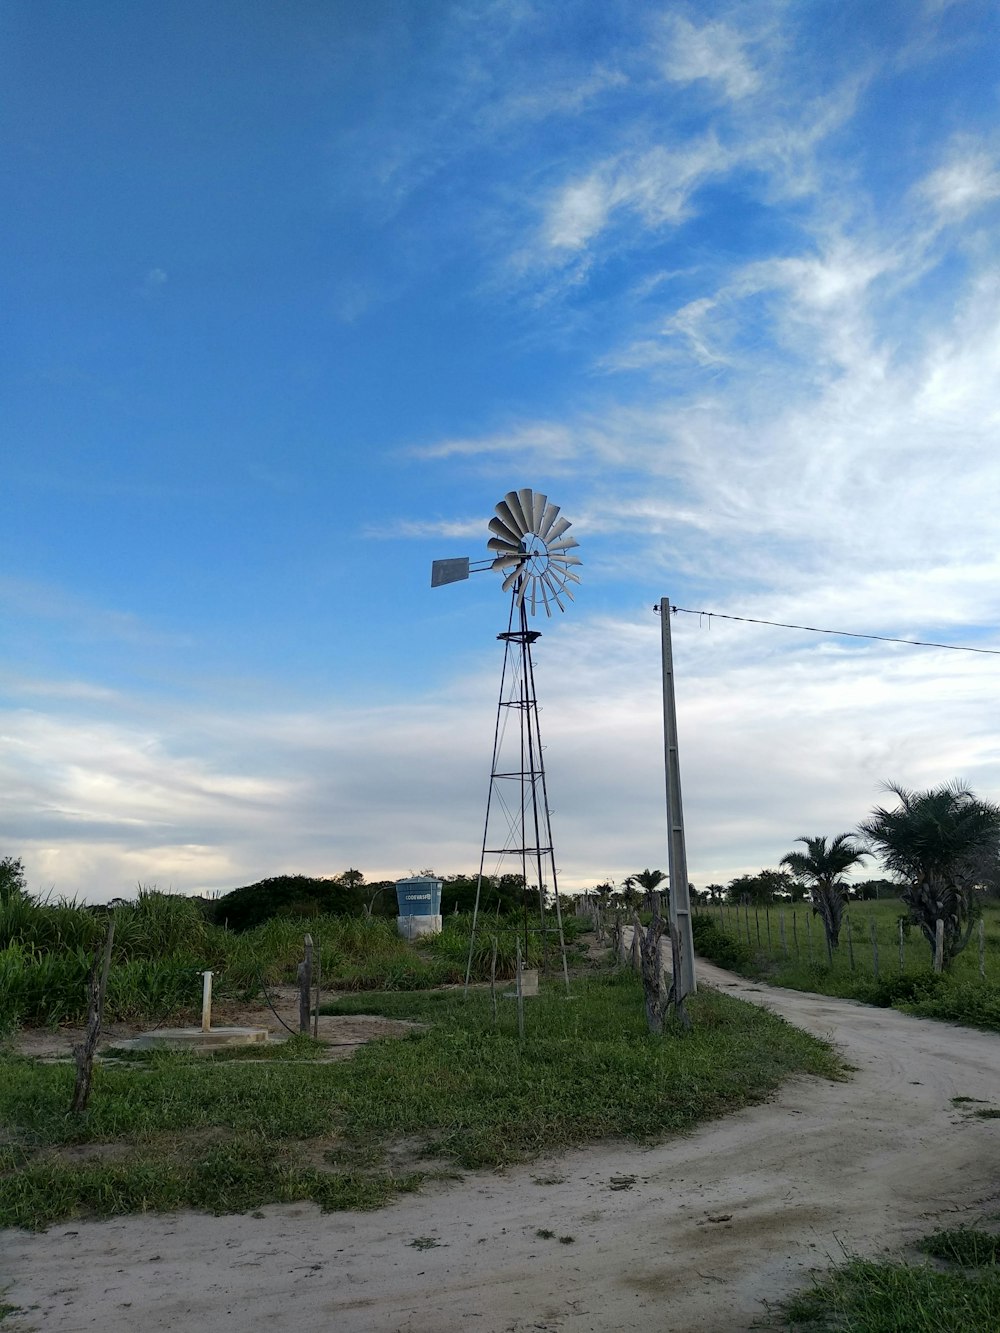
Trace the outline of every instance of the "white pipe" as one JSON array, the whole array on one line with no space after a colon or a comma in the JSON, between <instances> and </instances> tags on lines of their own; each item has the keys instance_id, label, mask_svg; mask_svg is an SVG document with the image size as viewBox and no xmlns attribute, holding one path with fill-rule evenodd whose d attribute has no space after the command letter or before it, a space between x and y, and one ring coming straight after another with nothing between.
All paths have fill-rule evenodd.
<instances>
[{"instance_id":1,"label":"white pipe","mask_svg":"<svg viewBox=\"0 0 1000 1333\"><path fill-rule=\"evenodd\" d=\"M203 980L202 1026L201 1031L206 1032L211 1031L212 987L213 971L205 971L202 974Z\"/></svg>"}]
</instances>

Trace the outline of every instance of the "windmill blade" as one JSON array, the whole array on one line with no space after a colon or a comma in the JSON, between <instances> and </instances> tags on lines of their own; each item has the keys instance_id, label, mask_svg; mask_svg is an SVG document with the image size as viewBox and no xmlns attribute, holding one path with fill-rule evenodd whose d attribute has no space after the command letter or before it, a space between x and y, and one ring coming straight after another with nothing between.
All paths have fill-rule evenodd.
<instances>
[{"instance_id":1,"label":"windmill blade","mask_svg":"<svg viewBox=\"0 0 1000 1333\"><path fill-rule=\"evenodd\" d=\"M510 540L515 543L520 542L520 535L511 524L502 521L498 516L489 521L489 528L496 536Z\"/></svg>"},{"instance_id":2,"label":"windmill blade","mask_svg":"<svg viewBox=\"0 0 1000 1333\"><path fill-rule=\"evenodd\" d=\"M520 504L521 510L525 518L525 532L531 532L534 528L534 492L529 488L523 488L518 491L518 497Z\"/></svg>"},{"instance_id":3,"label":"windmill blade","mask_svg":"<svg viewBox=\"0 0 1000 1333\"><path fill-rule=\"evenodd\" d=\"M576 574L556 566L550 566L548 571L554 579L558 580L561 589L568 589L569 583L580 584L580 579Z\"/></svg>"},{"instance_id":4,"label":"windmill blade","mask_svg":"<svg viewBox=\"0 0 1000 1333\"><path fill-rule=\"evenodd\" d=\"M522 535L528 531L530 512L530 505L526 516L518 492L512 491L506 494L505 501L511 513L519 525L519 530Z\"/></svg>"},{"instance_id":5,"label":"windmill blade","mask_svg":"<svg viewBox=\"0 0 1000 1333\"><path fill-rule=\"evenodd\" d=\"M570 521L565 519L560 519L551 525L544 539L547 545L557 540L572 526Z\"/></svg>"},{"instance_id":6,"label":"windmill blade","mask_svg":"<svg viewBox=\"0 0 1000 1333\"><path fill-rule=\"evenodd\" d=\"M519 563L510 574L507 575L502 584L502 592L509 592L521 574L521 567Z\"/></svg>"},{"instance_id":7,"label":"windmill blade","mask_svg":"<svg viewBox=\"0 0 1000 1333\"><path fill-rule=\"evenodd\" d=\"M506 501L502 501L496 505L496 513L499 520L508 528L512 535L516 535L518 539L522 538L526 529L519 523L519 519L516 513ZM510 495L516 499L516 493L511 491Z\"/></svg>"},{"instance_id":8,"label":"windmill blade","mask_svg":"<svg viewBox=\"0 0 1000 1333\"><path fill-rule=\"evenodd\" d=\"M564 584L560 586L556 587L548 572L541 576L546 583L552 593L553 597L562 612L565 608L560 599L562 595L568 596L571 601L574 600L572 594Z\"/></svg>"},{"instance_id":9,"label":"windmill blade","mask_svg":"<svg viewBox=\"0 0 1000 1333\"><path fill-rule=\"evenodd\" d=\"M520 557L512 555L499 555L491 562L490 569L509 569L511 566L518 567L523 563Z\"/></svg>"},{"instance_id":10,"label":"windmill blade","mask_svg":"<svg viewBox=\"0 0 1000 1333\"><path fill-rule=\"evenodd\" d=\"M547 587L555 604L559 607L560 611L564 611L565 609L560 599L560 594L562 589L555 587L547 572L541 576L543 582Z\"/></svg>"},{"instance_id":11,"label":"windmill blade","mask_svg":"<svg viewBox=\"0 0 1000 1333\"><path fill-rule=\"evenodd\" d=\"M532 616L536 613L537 597L537 591L539 583L538 577L533 577L531 581L530 612Z\"/></svg>"},{"instance_id":12,"label":"windmill blade","mask_svg":"<svg viewBox=\"0 0 1000 1333\"><path fill-rule=\"evenodd\" d=\"M534 529L536 533L542 540L546 539L550 528L557 518L560 511L560 506L553 504L547 504L537 527Z\"/></svg>"},{"instance_id":13,"label":"windmill blade","mask_svg":"<svg viewBox=\"0 0 1000 1333\"><path fill-rule=\"evenodd\" d=\"M571 567L583 564L579 559L571 556L564 557L557 555L550 558L549 567L556 567L565 572L567 577L571 577L574 581L579 582L579 575L569 573Z\"/></svg>"},{"instance_id":14,"label":"windmill blade","mask_svg":"<svg viewBox=\"0 0 1000 1333\"><path fill-rule=\"evenodd\" d=\"M567 550L578 547L579 543L573 538L565 538L561 540L547 543L547 549L550 553L557 551Z\"/></svg>"},{"instance_id":15,"label":"windmill blade","mask_svg":"<svg viewBox=\"0 0 1000 1333\"><path fill-rule=\"evenodd\" d=\"M537 535L538 533L547 503L547 496L541 493L534 493L532 505L532 514L531 531Z\"/></svg>"},{"instance_id":16,"label":"windmill blade","mask_svg":"<svg viewBox=\"0 0 1000 1333\"><path fill-rule=\"evenodd\" d=\"M529 582L528 578L522 578L520 582L517 586L515 597L515 604L520 609L524 602Z\"/></svg>"},{"instance_id":17,"label":"windmill blade","mask_svg":"<svg viewBox=\"0 0 1000 1333\"><path fill-rule=\"evenodd\" d=\"M499 552L507 552L517 554L520 550L520 543L504 537L492 537L487 543L488 550Z\"/></svg>"}]
</instances>

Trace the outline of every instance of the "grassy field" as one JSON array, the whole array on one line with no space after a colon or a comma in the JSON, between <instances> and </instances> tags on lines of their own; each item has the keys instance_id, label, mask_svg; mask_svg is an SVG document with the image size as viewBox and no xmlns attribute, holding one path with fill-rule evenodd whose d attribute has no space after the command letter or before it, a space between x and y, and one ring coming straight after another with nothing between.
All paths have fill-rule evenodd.
<instances>
[{"instance_id":1,"label":"grassy field","mask_svg":"<svg viewBox=\"0 0 1000 1333\"><path fill-rule=\"evenodd\" d=\"M313 1199L325 1209L376 1207L421 1184L427 1173L495 1166L602 1138L653 1141L767 1096L787 1076L801 1071L835 1078L840 1065L826 1046L763 1011L711 993L696 998L694 1033L654 1040L646 1033L640 985L629 973L576 979L571 1002L555 982L528 1005L526 1040L518 1041L514 1006L503 1001L495 1023L488 993L394 991L340 999L336 1012L372 1012L418 1020L427 1025L404 1040L373 1041L349 1061L324 1062L315 1043L300 1038L276 1049L265 1062L166 1053L97 1068L90 1108L80 1120L66 1116L74 1074L71 1068L0 1055L0 1226L42 1227L64 1218L192 1207L220 1212L249 1210L269 1202Z\"/></svg>"},{"instance_id":2,"label":"grassy field","mask_svg":"<svg viewBox=\"0 0 1000 1333\"><path fill-rule=\"evenodd\" d=\"M939 976L932 971L930 949L916 926L905 927L900 941L899 921L907 912L900 899L848 905L839 946L829 963L821 922L806 904L760 909L716 905L702 911L697 922L696 947L701 954L725 967L779 986L851 998L991 1030L1000 1030L1000 907L989 905L984 911L983 977L981 973L977 929L949 972Z\"/></svg>"},{"instance_id":3,"label":"grassy field","mask_svg":"<svg viewBox=\"0 0 1000 1333\"><path fill-rule=\"evenodd\" d=\"M120 905L115 912L115 939L106 1006L106 1020L159 1024L170 1018L194 1014L200 1005L201 971L212 969L217 999L252 999L268 985L294 982L307 929L315 941L315 958L328 987L344 990L417 989L464 980L468 952L469 916L448 916L442 934L412 946L400 938L393 919L323 916L306 919L277 918L241 935L207 923L196 899L142 891L135 902ZM86 1016L88 971L107 929L107 917L75 904L17 899L0 905L0 1034L22 1025L54 1025L81 1022ZM501 979L514 976L517 920L504 918L480 932L473 961L473 978L481 980L489 977L492 935L498 942L497 969ZM538 964L541 946L535 934L529 939L530 964ZM581 926L572 916L565 923L570 940Z\"/></svg>"}]
</instances>

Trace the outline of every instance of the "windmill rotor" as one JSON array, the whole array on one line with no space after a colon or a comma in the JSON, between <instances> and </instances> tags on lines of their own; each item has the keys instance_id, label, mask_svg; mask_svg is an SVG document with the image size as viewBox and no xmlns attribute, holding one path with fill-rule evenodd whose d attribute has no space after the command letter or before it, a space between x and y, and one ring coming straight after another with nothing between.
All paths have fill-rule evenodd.
<instances>
[{"instance_id":1,"label":"windmill rotor","mask_svg":"<svg viewBox=\"0 0 1000 1333\"><path fill-rule=\"evenodd\" d=\"M505 574L501 590L513 593L518 607L524 605L535 615L539 600L550 618L553 603L564 611L563 597L573 600L571 585L581 581L574 569L583 562L570 552L579 546L576 540L565 535L571 526L569 520L559 517L560 506L549 503L547 495L525 488L510 492L495 507L496 516L488 522L492 535L486 545L494 554L491 567Z\"/></svg>"},{"instance_id":2,"label":"windmill rotor","mask_svg":"<svg viewBox=\"0 0 1000 1333\"><path fill-rule=\"evenodd\" d=\"M491 569L503 574L502 591L512 593L516 608L535 614L540 605L551 618L553 605L565 611L564 599L574 600L572 585L581 582L576 570L583 562L572 551L578 547L577 540L567 535L571 522L560 515L560 507L550 502L545 494L524 488L508 492L495 508L495 516L489 522L490 537L486 545L491 554L486 560L473 562L468 558L435 560L432 566L432 588L467 579L471 573Z\"/></svg>"}]
</instances>

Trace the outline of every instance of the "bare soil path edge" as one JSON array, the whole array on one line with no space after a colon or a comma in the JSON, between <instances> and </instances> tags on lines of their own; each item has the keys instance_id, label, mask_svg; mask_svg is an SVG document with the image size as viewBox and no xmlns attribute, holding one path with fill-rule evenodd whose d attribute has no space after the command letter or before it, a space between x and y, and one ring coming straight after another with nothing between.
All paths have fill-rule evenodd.
<instances>
[{"instance_id":1,"label":"bare soil path edge","mask_svg":"<svg viewBox=\"0 0 1000 1333\"><path fill-rule=\"evenodd\" d=\"M106 1333L261 1329L291 1320L302 1330L338 1329L338 1333L611 1333L743 1333L765 1314L765 1308L808 1282L809 1273L854 1252L875 1256L904 1246L939 1223L973 1222L1000 1208L1000 1121L975 1118L957 1096L1000 1106L1000 1038L989 1034L836 999L753 984L701 961L698 980L760 1005L836 1045L857 1071L848 1083L793 1079L768 1104L741 1112L651 1149L602 1144L499 1174L469 1173L463 1183L435 1187L376 1213L321 1214L313 1205L269 1206L258 1216L151 1215L56 1227L42 1235L0 1232L0 1285L11 1283L6 1299L25 1311L4 1323L4 1333L67 1333L99 1328Z\"/></svg>"}]
</instances>

